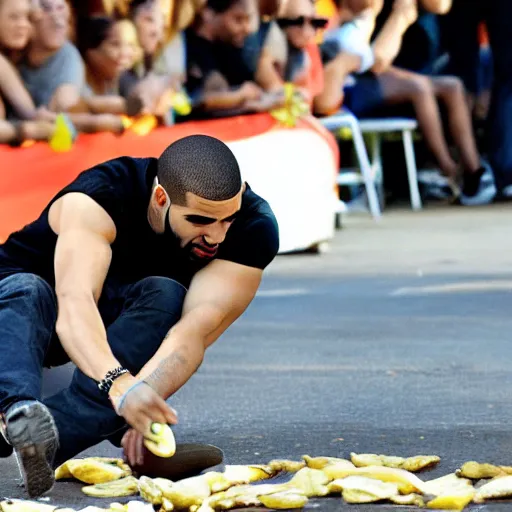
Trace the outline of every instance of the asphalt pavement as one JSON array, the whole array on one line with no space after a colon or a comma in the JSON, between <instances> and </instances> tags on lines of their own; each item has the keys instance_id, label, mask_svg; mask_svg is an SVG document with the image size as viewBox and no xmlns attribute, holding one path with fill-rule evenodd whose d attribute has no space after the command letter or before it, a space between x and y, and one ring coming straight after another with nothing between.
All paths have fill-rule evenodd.
<instances>
[{"instance_id":1,"label":"asphalt pavement","mask_svg":"<svg viewBox=\"0 0 512 512\"><path fill-rule=\"evenodd\" d=\"M264 463L275 458L300 459L301 455L348 457L351 452L397 455L436 454L442 459L438 467L422 477L428 479L450 473L468 459L512 466L512 359L512 207L499 206L484 208L430 208L417 214L406 209L386 212L383 221L377 224L364 214L348 218L326 255L280 255L266 275L260 292L245 315L211 348L200 370L172 401L181 419L174 431L178 442L203 442L218 445L225 452L225 464ZM79 509L98 502L82 496L78 483L58 483L47 502ZM0 489L3 496L24 498L14 459L0 460ZM338 498L313 500L308 508L361 511L400 509L389 505L348 506ZM72 368L66 367L45 374L45 394L66 385ZM107 456L117 455L120 451L105 443L87 452ZM512 510L512 502L470 507L474 510Z\"/></svg>"}]
</instances>

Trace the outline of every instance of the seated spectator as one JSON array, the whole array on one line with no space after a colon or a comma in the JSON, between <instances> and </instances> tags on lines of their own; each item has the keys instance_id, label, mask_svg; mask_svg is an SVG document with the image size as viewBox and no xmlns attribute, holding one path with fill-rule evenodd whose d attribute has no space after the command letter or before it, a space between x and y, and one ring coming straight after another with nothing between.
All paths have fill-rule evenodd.
<instances>
[{"instance_id":1,"label":"seated spectator","mask_svg":"<svg viewBox=\"0 0 512 512\"><path fill-rule=\"evenodd\" d=\"M254 0L208 0L195 23L186 32L187 70L186 88L194 102L195 117L218 115L225 115L267 111L282 105L284 100L281 94L266 94L254 81L249 73L234 63L240 61L246 39L253 30L253 22L257 7ZM239 58L234 61L234 56Z\"/></svg>"},{"instance_id":2,"label":"seated spectator","mask_svg":"<svg viewBox=\"0 0 512 512\"><path fill-rule=\"evenodd\" d=\"M85 85L84 67L80 54L76 48L69 40L69 36L71 25L71 11L65 0L42 0L40 12L34 24L34 32L25 58L20 65L20 74L36 106L46 106L54 112L66 112L79 102L81 93Z\"/></svg>"},{"instance_id":3,"label":"seated spectator","mask_svg":"<svg viewBox=\"0 0 512 512\"><path fill-rule=\"evenodd\" d=\"M315 7L311 0L289 0L284 2L279 16L278 23L285 33L287 48L287 58L284 68L279 71L281 81L295 84L310 103L315 113L325 115L338 110L342 101L342 94L343 84L348 74L360 68L360 58L356 55L345 52L340 52L323 66L321 54L316 41L317 31L326 27L328 19L316 17Z\"/></svg>"},{"instance_id":4,"label":"seated spectator","mask_svg":"<svg viewBox=\"0 0 512 512\"><path fill-rule=\"evenodd\" d=\"M32 7L29 0L0 0L0 142L15 144L27 139L40 140L46 140L53 134L55 116L43 109L36 109L29 93L24 86L15 67L28 44L32 29L31 20Z\"/></svg>"},{"instance_id":5,"label":"seated spectator","mask_svg":"<svg viewBox=\"0 0 512 512\"><path fill-rule=\"evenodd\" d=\"M431 77L408 71L393 66L393 62L401 47L403 34L418 16L416 0L395 0L392 12L370 46L368 34L373 28L375 21L367 10L361 12L350 22L342 24L341 28L335 30L326 38L337 42L340 50L355 46L368 49L372 52L374 61L368 73L357 75L354 81L346 86L345 105L358 116L374 115L382 106L412 104L425 140L435 157L441 170L452 181L454 192L463 204L480 204L490 202L495 194L494 187L481 179L488 170L487 166L482 160L477 149L470 115L461 81L454 77ZM462 191L458 191L458 165L452 157L444 134L442 119L437 100L443 102L447 110L449 127L463 164L462 183ZM353 0L341 0L340 7L350 6ZM379 5L373 12L377 11L383 5Z\"/></svg>"}]
</instances>

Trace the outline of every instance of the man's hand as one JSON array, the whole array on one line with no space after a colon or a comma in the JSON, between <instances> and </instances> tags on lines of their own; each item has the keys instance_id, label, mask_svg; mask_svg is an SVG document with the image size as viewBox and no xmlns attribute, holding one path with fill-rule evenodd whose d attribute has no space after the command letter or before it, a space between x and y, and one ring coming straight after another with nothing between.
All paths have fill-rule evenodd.
<instances>
[{"instance_id":1,"label":"man's hand","mask_svg":"<svg viewBox=\"0 0 512 512\"><path fill-rule=\"evenodd\" d=\"M178 420L176 412L166 403L164 399L145 382L137 379L130 375L125 375L115 380L111 390L109 396L117 414L125 419L127 423L143 436L148 435L152 423L172 424L176 424Z\"/></svg>"},{"instance_id":2,"label":"man's hand","mask_svg":"<svg viewBox=\"0 0 512 512\"><path fill-rule=\"evenodd\" d=\"M238 90L238 94L239 94L242 102L255 100L259 100L263 94L263 90L259 86L252 82L245 82Z\"/></svg>"},{"instance_id":3,"label":"man's hand","mask_svg":"<svg viewBox=\"0 0 512 512\"><path fill-rule=\"evenodd\" d=\"M401 14L408 24L411 25L417 21L418 15L418 9L417 0L395 0L393 6L393 10L398 13Z\"/></svg>"},{"instance_id":4,"label":"man's hand","mask_svg":"<svg viewBox=\"0 0 512 512\"><path fill-rule=\"evenodd\" d=\"M145 448L143 435L139 432L133 429L129 429L123 437L121 443L124 454L124 459L131 468L144 465L144 454Z\"/></svg>"}]
</instances>

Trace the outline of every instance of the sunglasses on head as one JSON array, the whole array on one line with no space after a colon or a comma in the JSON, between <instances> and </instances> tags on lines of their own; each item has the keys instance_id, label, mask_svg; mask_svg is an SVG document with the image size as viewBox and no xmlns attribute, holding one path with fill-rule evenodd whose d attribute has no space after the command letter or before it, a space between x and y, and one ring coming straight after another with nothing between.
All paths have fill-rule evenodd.
<instances>
[{"instance_id":1,"label":"sunglasses on head","mask_svg":"<svg viewBox=\"0 0 512 512\"><path fill-rule=\"evenodd\" d=\"M300 26L301 27L308 23L315 29L322 29L326 27L328 23L328 20L324 18L309 18L304 16L300 16L295 18L280 18L276 21L281 28L296 27Z\"/></svg>"}]
</instances>

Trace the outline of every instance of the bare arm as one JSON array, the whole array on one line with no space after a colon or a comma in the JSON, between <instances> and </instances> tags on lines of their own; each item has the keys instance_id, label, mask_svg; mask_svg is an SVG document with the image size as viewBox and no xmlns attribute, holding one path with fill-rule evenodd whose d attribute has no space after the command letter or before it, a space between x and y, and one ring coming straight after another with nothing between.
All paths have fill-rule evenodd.
<instances>
[{"instance_id":1,"label":"bare arm","mask_svg":"<svg viewBox=\"0 0 512 512\"><path fill-rule=\"evenodd\" d=\"M63 84L57 88L50 101L48 107L52 112L67 112L80 103L80 92L77 86L73 84Z\"/></svg>"},{"instance_id":2,"label":"bare arm","mask_svg":"<svg viewBox=\"0 0 512 512\"><path fill-rule=\"evenodd\" d=\"M64 196L53 204L49 213L49 223L54 232L58 235L55 254L55 267L56 291L58 302L58 314L56 330L64 349L76 366L92 379L100 381L108 371L120 365L112 353L107 340L106 331L98 310L97 305L111 261L111 245L116 235L115 225L109 215L91 198L83 194L72 193Z\"/></svg>"},{"instance_id":3,"label":"bare arm","mask_svg":"<svg viewBox=\"0 0 512 512\"><path fill-rule=\"evenodd\" d=\"M108 95L96 95L84 98L85 102L92 113L101 114L105 113L122 115L126 113L126 101L122 96Z\"/></svg>"},{"instance_id":4,"label":"bare arm","mask_svg":"<svg viewBox=\"0 0 512 512\"><path fill-rule=\"evenodd\" d=\"M268 50L264 49L263 50L259 60L255 79L257 84L267 91L276 91L283 88L283 81L276 69L274 58Z\"/></svg>"},{"instance_id":5,"label":"bare arm","mask_svg":"<svg viewBox=\"0 0 512 512\"><path fill-rule=\"evenodd\" d=\"M34 119L36 116L36 110L32 99L25 87L18 73L14 67L4 56L0 54L0 93L14 109L20 119Z\"/></svg>"},{"instance_id":6,"label":"bare arm","mask_svg":"<svg viewBox=\"0 0 512 512\"><path fill-rule=\"evenodd\" d=\"M452 7L453 1L451 0L420 0L423 7L427 10L433 13L438 14L445 14L449 12Z\"/></svg>"},{"instance_id":7,"label":"bare arm","mask_svg":"<svg viewBox=\"0 0 512 512\"><path fill-rule=\"evenodd\" d=\"M417 18L417 9L416 0L395 0L394 8L388 19L376 38L373 44L375 63L372 69L375 73L380 73L388 69L400 51L404 34L409 27Z\"/></svg>"},{"instance_id":8,"label":"bare arm","mask_svg":"<svg viewBox=\"0 0 512 512\"><path fill-rule=\"evenodd\" d=\"M206 350L246 309L254 297L261 281L262 274L261 270L221 260L215 260L195 276L186 297L182 318L170 331L156 354L145 366L137 377L144 380L164 398L170 397L187 382L201 364Z\"/></svg>"}]
</instances>

